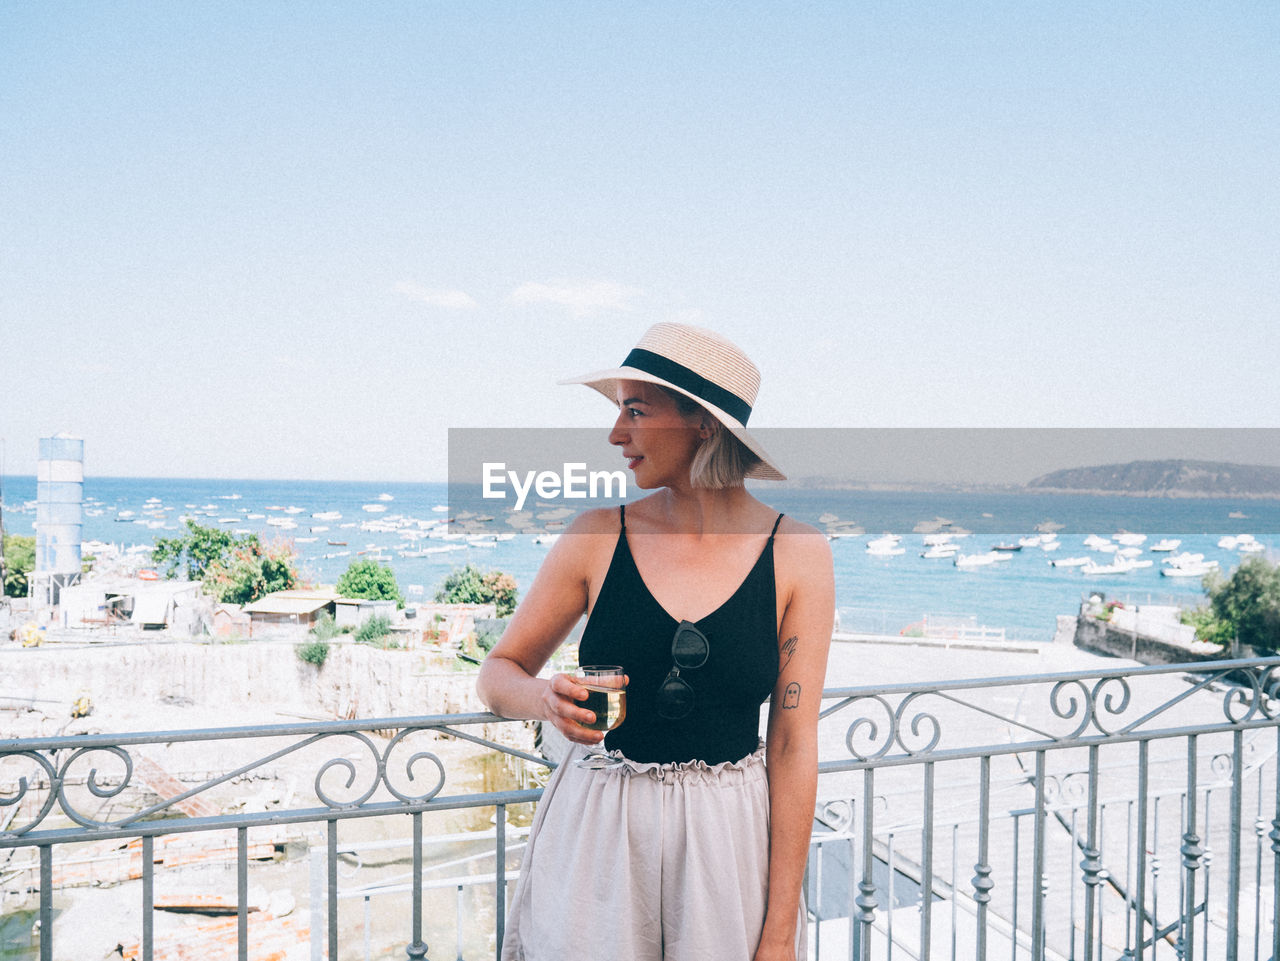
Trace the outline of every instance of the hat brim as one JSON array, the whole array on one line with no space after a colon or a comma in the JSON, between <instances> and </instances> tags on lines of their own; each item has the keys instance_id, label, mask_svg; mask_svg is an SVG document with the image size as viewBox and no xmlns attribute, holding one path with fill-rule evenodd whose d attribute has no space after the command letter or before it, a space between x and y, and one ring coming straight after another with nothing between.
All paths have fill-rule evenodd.
<instances>
[{"instance_id":1,"label":"hat brim","mask_svg":"<svg viewBox=\"0 0 1280 961\"><path fill-rule=\"evenodd\" d=\"M718 407L682 388L654 374L635 368L625 366L592 373L559 381L560 385L580 384L591 387L616 404L618 381L629 380L656 384L688 397L710 413L760 460L745 473L747 478L782 481L787 478L756 439L752 437L742 423Z\"/></svg>"}]
</instances>

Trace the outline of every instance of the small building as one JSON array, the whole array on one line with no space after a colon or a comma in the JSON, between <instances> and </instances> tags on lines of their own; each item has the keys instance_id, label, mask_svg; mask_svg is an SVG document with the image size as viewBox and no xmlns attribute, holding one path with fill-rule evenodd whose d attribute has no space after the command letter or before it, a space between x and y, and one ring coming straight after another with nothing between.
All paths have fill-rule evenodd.
<instances>
[{"instance_id":1,"label":"small building","mask_svg":"<svg viewBox=\"0 0 1280 961\"><path fill-rule=\"evenodd\" d=\"M296 636L312 628L321 614L334 615L336 602L339 596L334 591L295 589L275 592L244 606L243 613L249 615L250 625L249 637Z\"/></svg>"},{"instance_id":2,"label":"small building","mask_svg":"<svg viewBox=\"0 0 1280 961\"><path fill-rule=\"evenodd\" d=\"M335 602L335 622L337 627L341 628L349 626L357 629L374 616L380 616L394 621L397 610L396 602L392 600L374 600L339 597Z\"/></svg>"},{"instance_id":3,"label":"small building","mask_svg":"<svg viewBox=\"0 0 1280 961\"><path fill-rule=\"evenodd\" d=\"M88 629L128 625L149 629L172 628L189 633L200 633L207 605L199 582L178 580L150 580L136 577L114 576L89 579L63 588L60 593L58 619L61 627L73 629Z\"/></svg>"}]
</instances>

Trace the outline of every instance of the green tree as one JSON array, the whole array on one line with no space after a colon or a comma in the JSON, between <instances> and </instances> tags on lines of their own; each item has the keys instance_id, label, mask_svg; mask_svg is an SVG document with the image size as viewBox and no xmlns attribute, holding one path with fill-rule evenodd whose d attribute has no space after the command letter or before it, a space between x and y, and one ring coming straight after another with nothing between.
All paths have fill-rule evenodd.
<instances>
[{"instance_id":1,"label":"green tree","mask_svg":"<svg viewBox=\"0 0 1280 961\"><path fill-rule=\"evenodd\" d=\"M497 617L507 617L515 610L517 596L517 586L513 576L498 570L482 571L470 562L465 567L453 570L445 579L435 595L435 601L441 603L484 604L495 603Z\"/></svg>"},{"instance_id":2,"label":"green tree","mask_svg":"<svg viewBox=\"0 0 1280 961\"><path fill-rule=\"evenodd\" d=\"M167 577L173 578L185 564L186 579L194 581L203 579L207 570L216 563L224 561L238 542L236 537L223 529L203 526L188 518L185 522L188 533L172 538L158 538L152 551L152 561L157 567L164 566ZM256 535L248 535L246 539L257 540Z\"/></svg>"},{"instance_id":3,"label":"green tree","mask_svg":"<svg viewBox=\"0 0 1280 961\"><path fill-rule=\"evenodd\" d=\"M248 535L234 546L226 556L214 562L206 569L203 581L205 588L224 603L247 604L275 591L292 589L301 585L296 566L296 553L290 544L282 542L263 545L256 535Z\"/></svg>"},{"instance_id":4,"label":"green tree","mask_svg":"<svg viewBox=\"0 0 1280 961\"><path fill-rule=\"evenodd\" d=\"M1205 588L1214 616L1230 626L1231 632L1242 644L1251 646L1256 650L1274 650L1280 647L1280 565L1273 565L1264 559L1256 556L1244 560L1228 578L1212 574L1205 579Z\"/></svg>"},{"instance_id":5,"label":"green tree","mask_svg":"<svg viewBox=\"0 0 1280 961\"><path fill-rule=\"evenodd\" d=\"M405 601L399 589L394 573L390 567L371 560L359 559L351 562L337 582L336 591L345 598L376 600L394 600L399 608L403 608Z\"/></svg>"},{"instance_id":6,"label":"green tree","mask_svg":"<svg viewBox=\"0 0 1280 961\"><path fill-rule=\"evenodd\" d=\"M7 596L26 596L28 592L28 576L35 568L35 537L5 534L3 539L4 577L2 593Z\"/></svg>"}]
</instances>

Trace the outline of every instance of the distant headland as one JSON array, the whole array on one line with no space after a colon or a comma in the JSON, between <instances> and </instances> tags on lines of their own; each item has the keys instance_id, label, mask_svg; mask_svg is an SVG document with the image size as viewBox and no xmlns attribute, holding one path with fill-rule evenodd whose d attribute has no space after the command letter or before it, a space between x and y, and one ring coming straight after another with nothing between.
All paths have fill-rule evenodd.
<instances>
[{"instance_id":1,"label":"distant headland","mask_svg":"<svg viewBox=\"0 0 1280 961\"><path fill-rule=\"evenodd\" d=\"M899 482L871 481L823 476L797 478L790 486L811 489L840 489L878 491L931 491L1048 494L1182 498L1217 498L1280 499L1280 467L1184 459L1134 461L1125 463L1061 469L1039 476L1025 483L922 482L904 481Z\"/></svg>"},{"instance_id":2,"label":"distant headland","mask_svg":"<svg viewBox=\"0 0 1280 961\"><path fill-rule=\"evenodd\" d=\"M1181 459L1169 460L1142 461L1058 470L1033 479L1024 486L1030 492L1088 493L1153 497L1209 497L1280 498L1280 467Z\"/></svg>"}]
</instances>

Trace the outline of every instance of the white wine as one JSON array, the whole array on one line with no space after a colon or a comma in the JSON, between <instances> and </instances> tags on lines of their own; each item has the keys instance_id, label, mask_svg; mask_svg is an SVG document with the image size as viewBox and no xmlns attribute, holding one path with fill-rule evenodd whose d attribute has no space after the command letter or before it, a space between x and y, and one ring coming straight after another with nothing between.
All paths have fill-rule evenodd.
<instances>
[{"instance_id":1,"label":"white wine","mask_svg":"<svg viewBox=\"0 0 1280 961\"><path fill-rule=\"evenodd\" d=\"M605 731L614 729L626 719L626 690L614 687L608 688L584 685L589 693L586 699L580 702L580 706L596 715L596 722L581 725L589 729Z\"/></svg>"}]
</instances>

